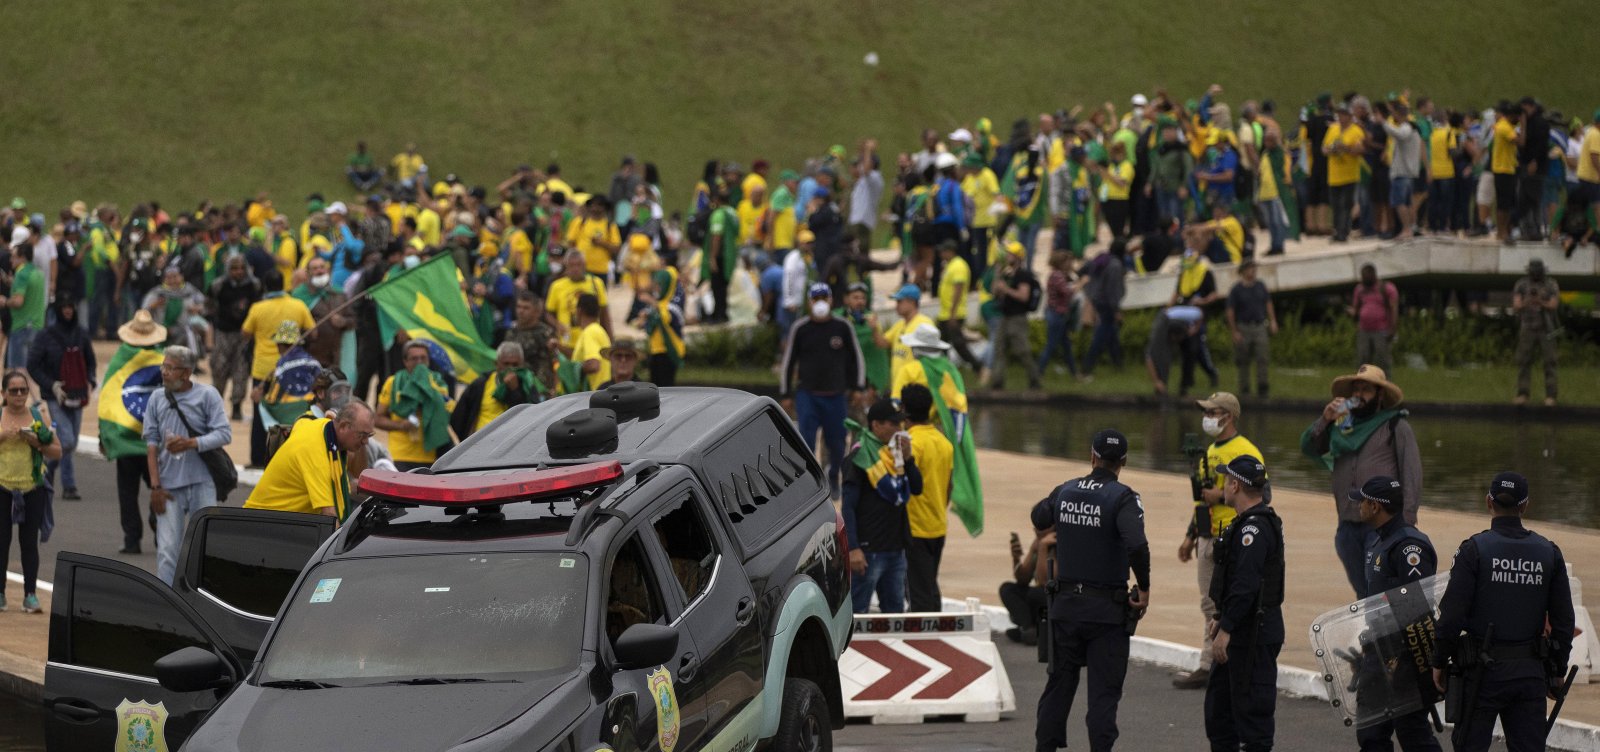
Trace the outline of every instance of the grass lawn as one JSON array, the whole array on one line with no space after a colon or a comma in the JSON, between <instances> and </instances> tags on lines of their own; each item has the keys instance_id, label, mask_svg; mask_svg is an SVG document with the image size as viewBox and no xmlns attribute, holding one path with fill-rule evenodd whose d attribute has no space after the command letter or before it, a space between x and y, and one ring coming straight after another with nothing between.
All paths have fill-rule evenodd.
<instances>
[{"instance_id":1,"label":"grass lawn","mask_svg":"<svg viewBox=\"0 0 1600 752\"><path fill-rule=\"evenodd\" d=\"M1460 404L1509 404L1515 391L1516 369L1511 367L1491 367L1467 370L1428 369L1420 371L1397 366L1390 378L1402 387L1409 401ZM1047 373L1044 378L1047 393L1089 396L1148 396L1154 394L1144 370L1128 367L1120 371L1102 365L1093 382L1082 384L1066 374ZM1307 400L1328 399L1331 379L1353 371L1346 368L1272 368L1272 397ZM715 369L703 367L682 368L678 376L680 384L777 387L777 379L770 369ZM1600 379L1595 378L1593 369L1573 369L1561 373L1561 404L1577 406L1600 406ZM1237 386L1235 369L1231 365L1221 366L1220 390L1231 390ZM1007 388L1019 389L1027 383L1021 368L1015 367L1008 371ZM1534 370L1533 403L1542 402L1542 377L1538 369ZM1211 391L1203 373L1197 374L1199 385L1190 391L1198 397ZM975 377L967 371L969 389Z\"/></svg>"},{"instance_id":2,"label":"grass lawn","mask_svg":"<svg viewBox=\"0 0 1600 752\"><path fill-rule=\"evenodd\" d=\"M1249 0L1203 3L992 0L980 3L827 0L757 4L693 0L635 3L601 0L431 2L424 0L127 3L56 0L7 4L6 27L16 31L0 49L8 91L0 115L9 155L4 196L21 195L35 210L52 212L71 201L163 201L167 208L191 207L201 197L229 203L264 190L297 219L308 191L348 198L343 159L362 138L382 162L414 140L436 177L450 172L491 188L518 164L561 160L567 181L602 192L622 153L660 164L668 209L682 209L705 158L770 159L779 168L874 135L888 154L910 149L923 126L948 131L988 115L1003 138L1012 119L1081 103L1091 108L1163 85L1179 98L1198 97L1211 82L1220 82L1235 113L1245 98L1275 98L1284 122L1319 91L1412 91L1450 105L1479 107L1532 93L1570 114L1590 112L1597 102L1591 81L1559 50L1579 42L1579 27L1552 28L1551 20L1587 18L1589 0L1550 0L1533 13L1483 3L1411 2L1289 3Z\"/></svg>"}]
</instances>

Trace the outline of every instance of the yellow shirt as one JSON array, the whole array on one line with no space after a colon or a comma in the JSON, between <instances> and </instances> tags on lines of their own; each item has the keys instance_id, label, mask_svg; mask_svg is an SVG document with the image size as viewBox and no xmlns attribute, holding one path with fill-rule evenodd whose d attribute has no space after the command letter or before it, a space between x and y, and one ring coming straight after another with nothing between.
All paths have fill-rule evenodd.
<instances>
[{"instance_id":1,"label":"yellow shirt","mask_svg":"<svg viewBox=\"0 0 1600 752\"><path fill-rule=\"evenodd\" d=\"M423 207L416 216L417 226L416 237L421 238L425 244L436 246L441 243L442 235L442 221L440 215L433 208Z\"/></svg>"},{"instance_id":2,"label":"yellow shirt","mask_svg":"<svg viewBox=\"0 0 1600 752\"><path fill-rule=\"evenodd\" d=\"M766 209L765 204L759 205L753 205L747 198L740 201L737 210L739 221L739 230L738 241L740 245L759 245L763 242L761 222Z\"/></svg>"},{"instance_id":3,"label":"yellow shirt","mask_svg":"<svg viewBox=\"0 0 1600 752\"><path fill-rule=\"evenodd\" d=\"M498 374L491 373L488 380L485 384L478 417L474 427L474 431L481 430L507 410L506 406L494 398L493 394L496 389Z\"/></svg>"},{"instance_id":4,"label":"yellow shirt","mask_svg":"<svg viewBox=\"0 0 1600 752\"><path fill-rule=\"evenodd\" d=\"M1457 147L1459 135L1455 129L1447 126L1436 128L1429 137L1429 174L1431 178L1437 180L1455 178L1455 166L1450 151Z\"/></svg>"},{"instance_id":5,"label":"yellow shirt","mask_svg":"<svg viewBox=\"0 0 1600 752\"><path fill-rule=\"evenodd\" d=\"M601 356L601 351L611 346L610 337L598 322L585 326L578 335L573 350L572 360L581 364L589 360L597 360L601 367L593 373L585 374L586 383L588 390L595 390L602 384L611 379L611 367L608 359Z\"/></svg>"},{"instance_id":6,"label":"yellow shirt","mask_svg":"<svg viewBox=\"0 0 1600 752\"><path fill-rule=\"evenodd\" d=\"M1270 159L1263 155L1257 194L1257 201L1267 201L1279 199L1279 179L1272 168ZM1285 162L1290 161L1286 158Z\"/></svg>"},{"instance_id":7,"label":"yellow shirt","mask_svg":"<svg viewBox=\"0 0 1600 752\"><path fill-rule=\"evenodd\" d=\"M1229 254L1231 262L1238 265L1241 261L1244 243L1244 230L1237 218L1230 216L1214 222L1216 232Z\"/></svg>"},{"instance_id":8,"label":"yellow shirt","mask_svg":"<svg viewBox=\"0 0 1600 752\"><path fill-rule=\"evenodd\" d=\"M1584 133L1579 152L1576 174L1580 181L1592 183L1600 183L1600 170L1595 167L1593 161L1600 153L1600 127L1590 126Z\"/></svg>"},{"instance_id":9,"label":"yellow shirt","mask_svg":"<svg viewBox=\"0 0 1600 752\"><path fill-rule=\"evenodd\" d=\"M929 386L926 370L919 360L913 359L905 364L893 374L891 397L898 400L904 387L910 384L919 384L925 387ZM954 412L964 413L968 411L967 397L952 381L948 379L940 384L939 395L947 408Z\"/></svg>"},{"instance_id":10,"label":"yellow shirt","mask_svg":"<svg viewBox=\"0 0 1600 752\"><path fill-rule=\"evenodd\" d=\"M295 422L287 439L274 454L245 503L244 508L306 513L332 507L343 518L347 501L344 495L346 466L344 453L335 450L331 442L331 419L304 418Z\"/></svg>"},{"instance_id":11,"label":"yellow shirt","mask_svg":"<svg viewBox=\"0 0 1600 752\"><path fill-rule=\"evenodd\" d=\"M923 324L934 325L933 321L919 312L909 322L898 317L885 333L885 338L890 342L891 358L891 374L896 372L907 362L914 362L914 357L910 347L900 342L900 337L911 332Z\"/></svg>"},{"instance_id":12,"label":"yellow shirt","mask_svg":"<svg viewBox=\"0 0 1600 752\"><path fill-rule=\"evenodd\" d=\"M247 224L251 227L264 227L266 223L277 214L270 204L264 204L260 202L256 202L251 204L246 213Z\"/></svg>"},{"instance_id":13,"label":"yellow shirt","mask_svg":"<svg viewBox=\"0 0 1600 752\"><path fill-rule=\"evenodd\" d=\"M563 275L550 283L546 298L546 307L568 331L563 343L569 346L575 344L577 335L572 323L576 320L576 307L579 296L583 294L593 294L597 296L603 316L608 310L608 303L604 283L598 278L591 275L578 283Z\"/></svg>"},{"instance_id":14,"label":"yellow shirt","mask_svg":"<svg viewBox=\"0 0 1600 752\"><path fill-rule=\"evenodd\" d=\"M390 223L391 233L397 233L403 226L403 221L406 214L407 205L398 201L387 203L382 209L386 217Z\"/></svg>"},{"instance_id":15,"label":"yellow shirt","mask_svg":"<svg viewBox=\"0 0 1600 752\"><path fill-rule=\"evenodd\" d=\"M251 306L241 327L242 333L253 335L254 347L254 357L251 370L251 378L262 381L271 375L279 358L278 346L270 340L284 321L294 321L302 332L309 331L315 323L305 303L284 293L260 300Z\"/></svg>"},{"instance_id":16,"label":"yellow shirt","mask_svg":"<svg viewBox=\"0 0 1600 752\"><path fill-rule=\"evenodd\" d=\"M1365 133L1360 126L1353 124L1346 129L1337 123L1329 127L1322 145L1328 148L1338 143L1350 151L1328 154L1328 186L1333 187L1355 184L1359 179L1362 158L1361 153L1365 139Z\"/></svg>"},{"instance_id":17,"label":"yellow shirt","mask_svg":"<svg viewBox=\"0 0 1600 752\"><path fill-rule=\"evenodd\" d=\"M388 431L388 447L393 460L399 462L430 464L438 458L438 452L424 450L422 443L422 435L420 429ZM391 404L394 376L389 376L384 382L381 388L376 409L378 414L383 415L392 420L405 420L391 412ZM453 410L454 404L436 376L429 380L445 398L447 411Z\"/></svg>"},{"instance_id":18,"label":"yellow shirt","mask_svg":"<svg viewBox=\"0 0 1600 752\"><path fill-rule=\"evenodd\" d=\"M612 256L611 252L595 243L596 239L602 239L614 247L620 247L620 234L617 226L608 218L593 219L586 217L577 217L570 223L566 236L567 244L584 253L586 269L592 274L605 275L608 271Z\"/></svg>"},{"instance_id":19,"label":"yellow shirt","mask_svg":"<svg viewBox=\"0 0 1600 752\"><path fill-rule=\"evenodd\" d=\"M420 154L399 153L391 160L391 164L394 168L398 179L407 180L412 178L421 171L424 161Z\"/></svg>"},{"instance_id":20,"label":"yellow shirt","mask_svg":"<svg viewBox=\"0 0 1600 752\"><path fill-rule=\"evenodd\" d=\"M0 483L9 489L23 492L30 491L36 487L33 471L34 451L25 441L16 435L0 440Z\"/></svg>"},{"instance_id":21,"label":"yellow shirt","mask_svg":"<svg viewBox=\"0 0 1600 752\"><path fill-rule=\"evenodd\" d=\"M522 274L532 270L535 258L534 245L525 229L521 228L514 228L510 234L510 257L512 265L517 273Z\"/></svg>"},{"instance_id":22,"label":"yellow shirt","mask_svg":"<svg viewBox=\"0 0 1600 752\"><path fill-rule=\"evenodd\" d=\"M968 306L968 294L972 290L971 270L967 262L959 256L955 256L945 267L938 290L939 312L939 321L945 321L953 319L965 320ZM957 298L955 289L957 285L963 286L962 294Z\"/></svg>"},{"instance_id":23,"label":"yellow shirt","mask_svg":"<svg viewBox=\"0 0 1600 752\"><path fill-rule=\"evenodd\" d=\"M1228 477L1219 470L1240 456L1250 456L1260 460L1264 460L1260 451L1256 446L1242 435L1237 436L1224 442L1213 443L1208 447L1204 464L1201 469L1203 473L1201 480L1203 485L1218 489L1223 488ZM1216 538L1235 516L1236 512L1224 503L1211 505L1209 511L1212 525L1211 536Z\"/></svg>"},{"instance_id":24,"label":"yellow shirt","mask_svg":"<svg viewBox=\"0 0 1600 752\"><path fill-rule=\"evenodd\" d=\"M1134 167L1131 160L1126 160L1112 165L1107 169L1108 175L1105 181L1107 200L1127 200L1130 195L1131 185L1134 175ZM1119 186L1109 178L1113 175L1123 181L1123 185Z\"/></svg>"},{"instance_id":25,"label":"yellow shirt","mask_svg":"<svg viewBox=\"0 0 1600 752\"><path fill-rule=\"evenodd\" d=\"M991 228L997 224L997 217L989 210L1000 190L998 181L993 171L985 166L978 173L964 177L961 183L961 189L971 199L973 206L973 215L971 219L971 225L976 228Z\"/></svg>"},{"instance_id":26,"label":"yellow shirt","mask_svg":"<svg viewBox=\"0 0 1600 752\"><path fill-rule=\"evenodd\" d=\"M1517 166L1516 128L1507 120L1503 118L1496 122L1493 128L1492 145L1491 171L1496 174L1515 174Z\"/></svg>"},{"instance_id":27,"label":"yellow shirt","mask_svg":"<svg viewBox=\"0 0 1600 752\"><path fill-rule=\"evenodd\" d=\"M548 193L563 193L570 199L575 198L574 190L571 186L559 177L553 176L548 178L545 182L538 187L537 193L541 195ZM581 206L582 202L569 201L567 206L571 207L576 206Z\"/></svg>"},{"instance_id":28,"label":"yellow shirt","mask_svg":"<svg viewBox=\"0 0 1600 752\"><path fill-rule=\"evenodd\" d=\"M954 449L952 444L932 422L921 425L912 425L907 432L911 438L912 455L923 480L922 493L910 497L906 507L913 538L925 539L945 537L948 527L947 511L953 470Z\"/></svg>"},{"instance_id":29,"label":"yellow shirt","mask_svg":"<svg viewBox=\"0 0 1600 752\"><path fill-rule=\"evenodd\" d=\"M755 188L759 188L765 191L767 187L767 181L760 175L753 172L746 175L741 184L741 196L748 198L753 193Z\"/></svg>"},{"instance_id":30,"label":"yellow shirt","mask_svg":"<svg viewBox=\"0 0 1600 752\"><path fill-rule=\"evenodd\" d=\"M298 256L298 247L292 237L285 237L279 246L276 253L276 260L283 278L283 289L286 293L292 289L292 271L301 260Z\"/></svg>"}]
</instances>

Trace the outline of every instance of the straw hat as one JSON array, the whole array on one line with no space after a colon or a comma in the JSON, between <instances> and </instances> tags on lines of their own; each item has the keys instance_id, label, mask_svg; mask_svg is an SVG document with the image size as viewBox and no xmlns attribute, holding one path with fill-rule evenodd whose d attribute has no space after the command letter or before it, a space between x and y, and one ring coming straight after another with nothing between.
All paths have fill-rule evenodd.
<instances>
[{"instance_id":1,"label":"straw hat","mask_svg":"<svg viewBox=\"0 0 1600 752\"><path fill-rule=\"evenodd\" d=\"M1404 396L1400 387L1388 380L1384 370L1374 365L1368 364L1359 367L1355 374L1337 377L1332 381L1331 392L1334 397L1349 397L1352 393L1355 383L1359 381L1374 385L1383 396L1380 400L1381 407L1389 409L1395 408L1403 402Z\"/></svg>"},{"instance_id":2,"label":"straw hat","mask_svg":"<svg viewBox=\"0 0 1600 752\"><path fill-rule=\"evenodd\" d=\"M157 345L167 341L167 331L165 327L155 322L148 310L139 309L135 314L132 320L118 328L118 336L124 343L137 347L147 347Z\"/></svg>"}]
</instances>

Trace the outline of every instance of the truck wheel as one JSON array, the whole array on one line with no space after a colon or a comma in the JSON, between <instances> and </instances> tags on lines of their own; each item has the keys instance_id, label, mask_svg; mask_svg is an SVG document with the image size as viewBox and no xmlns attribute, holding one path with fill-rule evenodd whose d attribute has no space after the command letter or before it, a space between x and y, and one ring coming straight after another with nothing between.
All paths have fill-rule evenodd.
<instances>
[{"instance_id":1,"label":"truck wheel","mask_svg":"<svg viewBox=\"0 0 1600 752\"><path fill-rule=\"evenodd\" d=\"M778 752L831 752L831 724L826 699L818 686L810 679L790 678L785 683L780 724L772 748Z\"/></svg>"}]
</instances>

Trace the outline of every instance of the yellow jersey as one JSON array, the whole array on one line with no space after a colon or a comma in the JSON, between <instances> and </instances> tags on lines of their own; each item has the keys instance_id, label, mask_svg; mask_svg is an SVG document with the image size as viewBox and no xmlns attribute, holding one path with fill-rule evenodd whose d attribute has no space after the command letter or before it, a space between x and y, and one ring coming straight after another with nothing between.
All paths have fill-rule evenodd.
<instances>
[{"instance_id":1,"label":"yellow jersey","mask_svg":"<svg viewBox=\"0 0 1600 752\"><path fill-rule=\"evenodd\" d=\"M929 539L945 537L948 527L948 508L954 461L954 446L932 422L927 424L913 425L907 431L911 438L911 453L923 480L923 493L911 496L906 507L913 538Z\"/></svg>"},{"instance_id":2,"label":"yellow jersey","mask_svg":"<svg viewBox=\"0 0 1600 752\"><path fill-rule=\"evenodd\" d=\"M1323 147L1342 146L1345 150L1328 155L1328 185L1333 188L1358 183L1366 133L1360 126L1353 124L1346 128L1336 123L1329 127L1323 142Z\"/></svg>"},{"instance_id":3,"label":"yellow jersey","mask_svg":"<svg viewBox=\"0 0 1600 752\"><path fill-rule=\"evenodd\" d=\"M301 332L308 332L316 325L308 308L303 302L279 291L270 294L250 307L241 328L241 332L253 335L254 351L251 373L252 380L264 380L271 375L279 358L278 346L272 341L272 337L284 321L292 321L298 325Z\"/></svg>"},{"instance_id":4,"label":"yellow jersey","mask_svg":"<svg viewBox=\"0 0 1600 752\"><path fill-rule=\"evenodd\" d=\"M1496 174L1515 174L1517 166L1516 128L1507 120L1503 118L1496 122L1493 128L1492 143L1491 171Z\"/></svg>"},{"instance_id":5,"label":"yellow jersey","mask_svg":"<svg viewBox=\"0 0 1600 752\"><path fill-rule=\"evenodd\" d=\"M601 279L593 275L586 275L582 281L575 282L563 275L550 283L546 298L546 308L555 315L558 321L567 331L563 344L570 346L575 344L577 335L574 325L578 298L583 294L593 294L598 298L602 316L608 315L608 303L605 284Z\"/></svg>"},{"instance_id":6,"label":"yellow jersey","mask_svg":"<svg viewBox=\"0 0 1600 752\"><path fill-rule=\"evenodd\" d=\"M331 418L302 418L294 423L289 436L273 456L245 503L244 508L306 513L332 507L341 520L346 515L348 484L345 453L337 448Z\"/></svg>"},{"instance_id":7,"label":"yellow jersey","mask_svg":"<svg viewBox=\"0 0 1600 752\"><path fill-rule=\"evenodd\" d=\"M897 372L905 363L915 361L910 347L900 342L900 337L904 336L923 324L934 325L933 321L919 312L911 320L898 319L886 331L884 335L889 342L891 354L891 374Z\"/></svg>"},{"instance_id":8,"label":"yellow jersey","mask_svg":"<svg viewBox=\"0 0 1600 752\"><path fill-rule=\"evenodd\" d=\"M393 461L400 462L430 464L438 458L438 452L424 450L421 431L417 430L392 430L388 432L388 445ZM390 375L384 382L380 391L376 412L392 420L405 420L391 412L391 404L394 376ZM435 377L430 376L430 382L446 400L446 413L454 409L454 402L440 381Z\"/></svg>"},{"instance_id":9,"label":"yellow jersey","mask_svg":"<svg viewBox=\"0 0 1600 752\"><path fill-rule=\"evenodd\" d=\"M1251 442L1242 435L1235 435L1233 438L1211 444L1207 449L1204 463L1199 470L1203 487L1222 489L1227 477L1220 469L1240 456L1250 456L1264 461L1260 450ZM1236 511L1224 503L1210 505L1209 512L1211 523L1210 536L1214 538L1220 535L1222 531L1236 516ZM1197 507L1206 502L1196 502Z\"/></svg>"},{"instance_id":10,"label":"yellow jersey","mask_svg":"<svg viewBox=\"0 0 1600 752\"><path fill-rule=\"evenodd\" d=\"M580 332L574 345L572 360L581 364L589 360L597 360L601 367L593 373L585 374L587 388L592 391L611 379L611 367L608 359L602 355L603 350L608 349L611 344L609 336L599 323L591 323Z\"/></svg>"}]
</instances>

